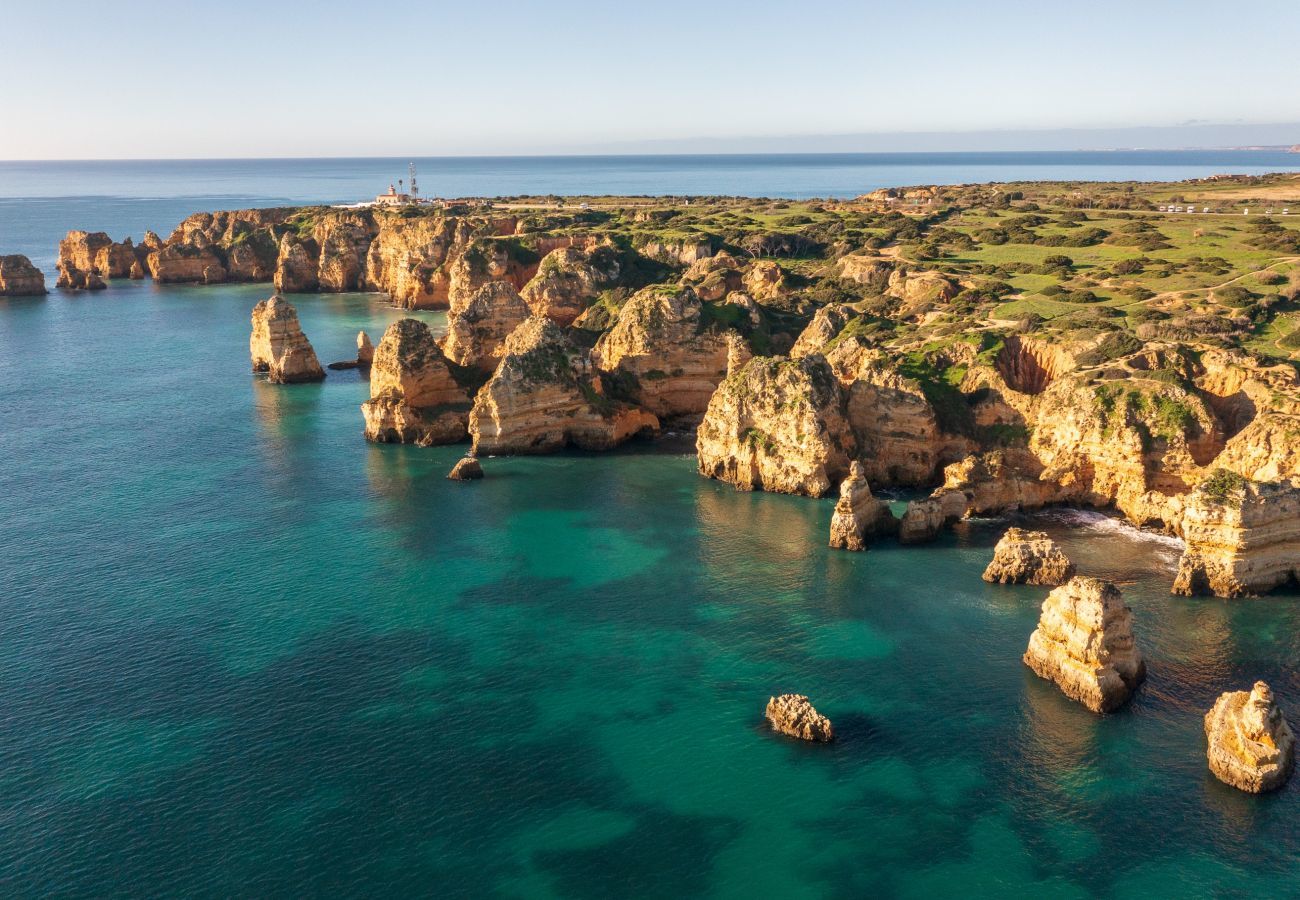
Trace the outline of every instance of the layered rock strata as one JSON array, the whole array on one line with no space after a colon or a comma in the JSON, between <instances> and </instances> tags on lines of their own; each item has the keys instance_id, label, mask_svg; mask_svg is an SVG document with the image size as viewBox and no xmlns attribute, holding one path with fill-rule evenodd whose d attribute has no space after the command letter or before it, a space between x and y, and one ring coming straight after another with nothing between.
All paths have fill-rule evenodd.
<instances>
[{"instance_id":1,"label":"layered rock strata","mask_svg":"<svg viewBox=\"0 0 1300 900\"><path fill-rule=\"evenodd\" d=\"M855 461L851 464L849 477L840 484L840 496L831 519L829 547L857 551L865 550L869 539L876 536L897 533L898 523L887 502L873 497L862 463Z\"/></svg>"},{"instance_id":2,"label":"layered rock strata","mask_svg":"<svg viewBox=\"0 0 1300 900\"><path fill-rule=\"evenodd\" d=\"M251 318L250 352L253 371L267 374L271 383L292 383L318 381L324 378L325 374L309 341L301 329L296 310L286 299L276 295L259 303L254 307Z\"/></svg>"},{"instance_id":3,"label":"layered rock strata","mask_svg":"<svg viewBox=\"0 0 1300 900\"><path fill-rule=\"evenodd\" d=\"M0 296L36 296L46 294L44 274L32 264L27 256L15 254L0 256Z\"/></svg>"},{"instance_id":4,"label":"layered rock strata","mask_svg":"<svg viewBox=\"0 0 1300 900\"><path fill-rule=\"evenodd\" d=\"M467 391L458 383L427 324L405 317L389 326L375 351L370 371L370 399L361 406L365 422L365 435L368 440L383 443L409 443L426 446L454 443L465 439L470 403Z\"/></svg>"},{"instance_id":5,"label":"layered rock strata","mask_svg":"<svg viewBox=\"0 0 1300 900\"><path fill-rule=\"evenodd\" d=\"M795 694L784 694L779 696L769 698L765 711L765 717L773 729L783 734L803 740L814 742L830 742L834 737L833 728L829 719L818 713L806 696Z\"/></svg>"},{"instance_id":6,"label":"layered rock strata","mask_svg":"<svg viewBox=\"0 0 1300 900\"><path fill-rule=\"evenodd\" d=\"M444 340L443 349L448 358L460 365L475 367L485 372L494 371L503 353L506 340L513 331L529 318L529 308L513 285L504 281L493 281L483 286L471 296L467 302L451 309L448 316L448 331Z\"/></svg>"},{"instance_id":7,"label":"layered rock strata","mask_svg":"<svg viewBox=\"0 0 1300 900\"><path fill-rule=\"evenodd\" d=\"M1004 534L995 547L994 556L983 574L983 580L994 583L1060 586L1074 577L1075 567L1056 543L1045 532L1024 530L1013 526Z\"/></svg>"},{"instance_id":8,"label":"layered rock strata","mask_svg":"<svg viewBox=\"0 0 1300 900\"><path fill-rule=\"evenodd\" d=\"M1113 584L1085 576L1076 576L1065 584L1054 589L1044 602L1038 627L1031 636L1023 661L1040 677L1055 682L1064 693L1096 713L1110 712L1126 703L1145 676L1145 664L1133 638L1131 610L1124 604L1120 591Z\"/></svg>"},{"instance_id":9,"label":"layered rock strata","mask_svg":"<svg viewBox=\"0 0 1300 900\"><path fill-rule=\"evenodd\" d=\"M1207 739L1207 756L1210 770L1220 781L1246 792L1261 793L1277 789L1284 785L1293 772L1295 759L1295 737L1268 684L1258 680L1249 692L1239 691L1223 693L1205 717L1204 726Z\"/></svg>"},{"instance_id":10,"label":"layered rock strata","mask_svg":"<svg viewBox=\"0 0 1300 900\"><path fill-rule=\"evenodd\" d=\"M562 329L547 317L533 316L507 338L500 364L476 397L469 421L474 455L546 453L568 446L591 450L607 450L637 435L652 434L658 430L658 419L649 412L609 398L599 375L591 370L589 359L572 344Z\"/></svg>"}]
</instances>

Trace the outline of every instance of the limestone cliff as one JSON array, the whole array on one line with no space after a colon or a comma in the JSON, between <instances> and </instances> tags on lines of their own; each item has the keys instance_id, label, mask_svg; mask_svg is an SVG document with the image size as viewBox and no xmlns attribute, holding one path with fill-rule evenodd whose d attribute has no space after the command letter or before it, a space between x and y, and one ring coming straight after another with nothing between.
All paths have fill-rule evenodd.
<instances>
[{"instance_id":1,"label":"limestone cliff","mask_svg":"<svg viewBox=\"0 0 1300 900\"><path fill-rule=\"evenodd\" d=\"M796 360L756 357L724 379L712 397L696 437L700 474L726 481L743 490L759 489L821 497L848 473L854 441L843 411L844 397L837 380L823 357L815 355Z\"/></svg>"},{"instance_id":2,"label":"limestone cliff","mask_svg":"<svg viewBox=\"0 0 1300 900\"><path fill-rule=\"evenodd\" d=\"M533 314L545 316L562 326L571 325L596 298L600 291L617 283L623 269L618 254L610 247L599 247L589 252L573 246L554 250L543 258L535 275L523 288L521 294Z\"/></svg>"},{"instance_id":3,"label":"limestone cliff","mask_svg":"<svg viewBox=\"0 0 1300 900\"><path fill-rule=\"evenodd\" d=\"M1300 574L1300 482L1263 483L1250 481L1226 470L1218 470L1198 486L1184 501L1180 530L1186 544L1172 591L1182 595L1207 594L1229 597L1263 593L1295 580Z\"/></svg>"},{"instance_id":4,"label":"limestone cliff","mask_svg":"<svg viewBox=\"0 0 1300 900\"><path fill-rule=\"evenodd\" d=\"M1207 758L1212 773L1221 781L1248 793L1262 793L1282 787L1293 773L1295 758L1295 737L1268 684L1258 680L1250 692L1236 691L1222 694L1205 717L1204 726L1207 739Z\"/></svg>"},{"instance_id":5,"label":"limestone cliff","mask_svg":"<svg viewBox=\"0 0 1300 900\"><path fill-rule=\"evenodd\" d=\"M873 496L861 462L855 461L851 464L849 477L842 482L839 497L831 520L829 545L833 548L857 551L865 550L869 539L874 536L897 533L898 524L887 501L878 500Z\"/></svg>"},{"instance_id":6,"label":"limestone cliff","mask_svg":"<svg viewBox=\"0 0 1300 900\"><path fill-rule=\"evenodd\" d=\"M781 733L804 740L816 742L828 742L833 740L834 734L830 720L818 713L806 696L795 694L784 694L777 697L770 697L765 712L765 717L773 729Z\"/></svg>"},{"instance_id":7,"label":"limestone cliff","mask_svg":"<svg viewBox=\"0 0 1300 900\"><path fill-rule=\"evenodd\" d=\"M503 356L491 379L479 390L468 422L475 455L552 452L569 445L588 450L607 450L639 434L654 433L659 423L650 412L608 398L598 375L592 373L589 361L570 341L562 329L546 317L533 316L513 332L505 342Z\"/></svg>"},{"instance_id":8,"label":"limestone cliff","mask_svg":"<svg viewBox=\"0 0 1300 900\"><path fill-rule=\"evenodd\" d=\"M1055 682L1066 695L1097 713L1110 712L1127 702L1145 676L1145 665L1132 635L1132 612L1124 603L1120 591L1113 584L1084 576L1077 576L1050 593L1043 605L1039 623L1031 638L1023 661L1041 677Z\"/></svg>"},{"instance_id":9,"label":"limestone cliff","mask_svg":"<svg viewBox=\"0 0 1300 900\"><path fill-rule=\"evenodd\" d=\"M718 385L726 375L728 358L728 339L723 326L709 323L714 309L700 302L692 289L657 286L640 291L625 303L612 326L598 341L592 353L592 362L600 372L626 383L629 398L661 419L684 418L694 420L703 414Z\"/></svg>"},{"instance_id":10,"label":"limestone cliff","mask_svg":"<svg viewBox=\"0 0 1300 900\"><path fill-rule=\"evenodd\" d=\"M493 281L482 286L468 301L448 312L448 329L443 348L447 357L460 365L476 367L485 372L494 371L504 351L505 341L511 333L530 317L529 308L513 285L505 281Z\"/></svg>"},{"instance_id":11,"label":"limestone cliff","mask_svg":"<svg viewBox=\"0 0 1300 900\"><path fill-rule=\"evenodd\" d=\"M122 242L115 242L104 232L68 231L64 239L60 241L57 267L60 273L57 286L76 289L94 289L96 280L133 277L139 277L139 260L132 240L128 238Z\"/></svg>"},{"instance_id":12,"label":"limestone cliff","mask_svg":"<svg viewBox=\"0 0 1300 900\"><path fill-rule=\"evenodd\" d=\"M25 255L0 255L0 296L30 296L43 295L47 292L43 273L33 265Z\"/></svg>"},{"instance_id":13,"label":"limestone cliff","mask_svg":"<svg viewBox=\"0 0 1300 900\"><path fill-rule=\"evenodd\" d=\"M310 343L301 329L296 309L285 299L277 295L256 304L253 310L251 320L250 352L253 372L266 372L271 383L291 383L323 380L325 374Z\"/></svg>"},{"instance_id":14,"label":"limestone cliff","mask_svg":"<svg viewBox=\"0 0 1300 900\"><path fill-rule=\"evenodd\" d=\"M995 547L993 559L983 573L983 580L996 583L1059 586L1074 578L1075 566L1046 532L1025 530L1013 527L1006 531Z\"/></svg>"},{"instance_id":15,"label":"limestone cliff","mask_svg":"<svg viewBox=\"0 0 1300 900\"><path fill-rule=\"evenodd\" d=\"M365 422L365 435L368 440L384 443L411 443L423 446L452 443L465 439L470 399L464 388L458 383L427 325L415 319L403 318L389 326L375 351L370 373L370 399L361 406Z\"/></svg>"}]
</instances>

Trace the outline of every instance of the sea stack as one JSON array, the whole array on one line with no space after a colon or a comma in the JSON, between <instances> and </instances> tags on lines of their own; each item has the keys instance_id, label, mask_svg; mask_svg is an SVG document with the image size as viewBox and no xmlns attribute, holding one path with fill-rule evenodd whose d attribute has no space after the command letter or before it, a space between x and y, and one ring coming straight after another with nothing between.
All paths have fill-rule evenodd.
<instances>
[{"instance_id":1,"label":"sea stack","mask_svg":"<svg viewBox=\"0 0 1300 900\"><path fill-rule=\"evenodd\" d=\"M478 480L484 478L484 472L478 460L473 457L464 457L456 463L447 476L451 480L463 481Z\"/></svg>"},{"instance_id":2,"label":"sea stack","mask_svg":"<svg viewBox=\"0 0 1300 900\"><path fill-rule=\"evenodd\" d=\"M849 477L841 483L840 493L831 522L829 546L833 548L860 551L867 549L867 538L880 534L897 533L898 522L893 515L887 502L875 499L871 492L862 463L855 461L851 464Z\"/></svg>"},{"instance_id":3,"label":"sea stack","mask_svg":"<svg viewBox=\"0 0 1300 900\"><path fill-rule=\"evenodd\" d=\"M318 381L324 378L325 374L310 343L301 329L296 309L281 296L276 295L254 306L251 319L252 327L250 346L253 372L267 372L269 381L280 384Z\"/></svg>"},{"instance_id":4,"label":"sea stack","mask_svg":"<svg viewBox=\"0 0 1300 900\"><path fill-rule=\"evenodd\" d=\"M764 715L775 731L800 739L815 742L830 742L833 738L833 729L829 719L819 714L806 696L795 694L784 694L769 698Z\"/></svg>"},{"instance_id":5,"label":"sea stack","mask_svg":"<svg viewBox=\"0 0 1300 900\"><path fill-rule=\"evenodd\" d=\"M1207 757L1211 771L1221 781L1248 793L1260 793L1277 789L1286 783L1294 769L1295 739L1292 730L1276 703L1269 685L1257 680L1250 692L1237 691L1223 693L1205 717L1204 725L1208 743Z\"/></svg>"},{"instance_id":6,"label":"sea stack","mask_svg":"<svg viewBox=\"0 0 1300 900\"><path fill-rule=\"evenodd\" d=\"M404 318L389 326L375 352L370 375L370 399L361 406L365 421L365 437L371 441L385 443L410 443L426 446L454 443L464 439L470 404L468 395L455 379L427 324L412 318Z\"/></svg>"},{"instance_id":7,"label":"sea stack","mask_svg":"<svg viewBox=\"0 0 1300 900\"><path fill-rule=\"evenodd\" d=\"M366 332L363 330L358 332L357 341L357 355L356 362L359 368L369 368L373 363L375 350L370 338Z\"/></svg>"},{"instance_id":8,"label":"sea stack","mask_svg":"<svg viewBox=\"0 0 1300 900\"><path fill-rule=\"evenodd\" d=\"M46 294L44 274L31 263L28 257L16 254L0 256L0 296L37 296Z\"/></svg>"},{"instance_id":9,"label":"sea stack","mask_svg":"<svg viewBox=\"0 0 1300 900\"><path fill-rule=\"evenodd\" d=\"M1124 604L1121 592L1113 584L1085 576L1077 576L1051 592L1044 602L1038 627L1033 633L1023 660L1040 677L1055 682L1066 695L1098 713L1110 712L1126 703L1145 676L1145 665L1132 635L1132 611Z\"/></svg>"},{"instance_id":10,"label":"sea stack","mask_svg":"<svg viewBox=\"0 0 1300 900\"><path fill-rule=\"evenodd\" d=\"M983 574L983 580L996 583L1059 586L1070 580L1075 575L1075 567L1061 549L1045 532L1024 530L1013 526L1002 537L995 548L994 557Z\"/></svg>"}]
</instances>

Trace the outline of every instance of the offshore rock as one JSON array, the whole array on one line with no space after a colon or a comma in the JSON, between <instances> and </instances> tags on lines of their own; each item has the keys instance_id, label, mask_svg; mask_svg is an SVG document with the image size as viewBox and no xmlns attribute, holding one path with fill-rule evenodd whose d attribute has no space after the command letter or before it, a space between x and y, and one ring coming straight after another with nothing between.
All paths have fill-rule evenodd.
<instances>
[{"instance_id":1,"label":"offshore rock","mask_svg":"<svg viewBox=\"0 0 1300 900\"><path fill-rule=\"evenodd\" d=\"M529 308L513 285L505 281L492 281L478 289L467 303L449 311L447 334L442 348L448 358L460 365L476 367L485 372L492 372L499 363L507 337L529 317Z\"/></svg>"},{"instance_id":2,"label":"offshore rock","mask_svg":"<svg viewBox=\"0 0 1300 900\"><path fill-rule=\"evenodd\" d=\"M1285 784L1293 771L1295 758L1295 739L1292 730L1275 701L1269 685L1257 680L1250 692L1240 691L1223 693L1205 717L1204 726L1208 743L1207 756L1210 769L1218 779L1245 792L1260 793L1274 790Z\"/></svg>"},{"instance_id":3,"label":"offshore rock","mask_svg":"<svg viewBox=\"0 0 1300 900\"><path fill-rule=\"evenodd\" d=\"M784 694L777 697L770 697L765 710L765 717L774 730L792 737L814 742L830 742L834 737L831 723L829 719L819 714L806 696L795 694Z\"/></svg>"},{"instance_id":4,"label":"offshore rock","mask_svg":"<svg viewBox=\"0 0 1300 900\"><path fill-rule=\"evenodd\" d=\"M425 323L406 317L389 326L375 351L370 373L370 399L362 405L367 440L382 443L409 443L425 446L454 443L465 439L470 398L456 380L431 331Z\"/></svg>"},{"instance_id":5,"label":"offshore rock","mask_svg":"<svg viewBox=\"0 0 1300 900\"><path fill-rule=\"evenodd\" d=\"M835 482L847 475L854 441L843 412L843 396L838 382L824 358L814 355L794 360L758 356L725 378L711 399L696 436L699 473L731 483L743 491L756 489L820 497L827 494Z\"/></svg>"},{"instance_id":6,"label":"offshore rock","mask_svg":"<svg viewBox=\"0 0 1300 900\"><path fill-rule=\"evenodd\" d=\"M325 377L312 346L301 329L296 310L286 299L276 295L257 304L253 310L251 320L250 352L253 372L266 372L271 383L291 383L317 381Z\"/></svg>"},{"instance_id":7,"label":"offshore rock","mask_svg":"<svg viewBox=\"0 0 1300 900\"><path fill-rule=\"evenodd\" d=\"M899 535L900 543L907 544L923 543L935 539L944 528L964 516L967 510L967 498L961 491L941 490L924 499L910 501L900 522Z\"/></svg>"},{"instance_id":8,"label":"offshore rock","mask_svg":"<svg viewBox=\"0 0 1300 900\"><path fill-rule=\"evenodd\" d=\"M1145 676L1145 665L1132 635L1132 611L1124 604L1120 590L1110 583L1084 576L1077 576L1050 593L1044 603L1038 627L1031 636L1023 661L1040 677L1055 682L1065 694L1096 713L1110 712L1127 702Z\"/></svg>"},{"instance_id":9,"label":"offshore rock","mask_svg":"<svg viewBox=\"0 0 1300 900\"><path fill-rule=\"evenodd\" d=\"M505 453L546 453L571 445L582 449L607 450L637 435L657 432L659 420L647 411L608 399L599 376L591 372L589 360L571 344L564 331L547 317L533 316L513 332L505 342L503 357L494 374L476 396L469 423L474 455Z\"/></svg>"},{"instance_id":10,"label":"offshore rock","mask_svg":"<svg viewBox=\"0 0 1300 900\"><path fill-rule=\"evenodd\" d=\"M1059 586L1070 580L1075 575L1075 567L1061 549L1045 532L1024 530L1012 526L1002 537L996 546L993 558L983 574L983 580L996 583Z\"/></svg>"},{"instance_id":11,"label":"offshore rock","mask_svg":"<svg viewBox=\"0 0 1300 900\"><path fill-rule=\"evenodd\" d=\"M105 232L89 232L74 230L68 232L64 239L60 241L57 265L60 273L66 273L66 282L60 286L71 287L87 281L87 276L93 274L102 279L131 277L133 268L139 268L136 250L130 238L120 243L113 241ZM64 274L59 279L64 282Z\"/></svg>"},{"instance_id":12,"label":"offshore rock","mask_svg":"<svg viewBox=\"0 0 1300 900\"><path fill-rule=\"evenodd\" d=\"M1184 501L1181 530L1185 545L1172 592L1184 596L1208 594L1229 598L1268 592L1300 577L1300 483L1290 481L1270 484L1251 481L1227 470L1216 470Z\"/></svg>"},{"instance_id":13,"label":"offshore rock","mask_svg":"<svg viewBox=\"0 0 1300 900\"><path fill-rule=\"evenodd\" d=\"M479 461L472 457L465 457L457 462L447 476L447 479L461 481L478 480L484 478L484 472Z\"/></svg>"},{"instance_id":14,"label":"offshore rock","mask_svg":"<svg viewBox=\"0 0 1300 900\"><path fill-rule=\"evenodd\" d=\"M840 495L831 521L829 547L860 552L866 549L868 538L878 535L897 533L899 524L892 512L887 501L877 500L872 494L862 464L855 460L850 467L850 475L841 484Z\"/></svg>"},{"instance_id":15,"label":"offshore rock","mask_svg":"<svg viewBox=\"0 0 1300 900\"><path fill-rule=\"evenodd\" d=\"M705 307L690 287L655 287L640 291L624 304L613 325L598 341L592 353L592 362L601 372L629 382L627 392L633 401L659 417L696 419L703 414L720 382L726 377L729 355L727 332L705 322Z\"/></svg>"},{"instance_id":16,"label":"offshore rock","mask_svg":"<svg viewBox=\"0 0 1300 900\"><path fill-rule=\"evenodd\" d=\"M363 330L358 332L357 341L357 364L361 367L368 367L372 365L375 353L375 349L368 334Z\"/></svg>"},{"instance_id":17,"label":"offshore rock","mask_svg":"<svg viewBox=\"0 0 1300 900\"><path fill-rule=\"evenodd\" d=\"M28 257L16 254L0 256L0 296L34 296L46 294L44 274L30 262Z\"/></svg>"}]
</instances>

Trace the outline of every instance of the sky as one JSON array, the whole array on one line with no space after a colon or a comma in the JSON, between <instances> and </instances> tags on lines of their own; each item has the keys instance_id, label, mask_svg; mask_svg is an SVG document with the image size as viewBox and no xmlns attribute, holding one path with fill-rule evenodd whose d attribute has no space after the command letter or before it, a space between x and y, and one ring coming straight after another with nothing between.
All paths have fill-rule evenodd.
<instances>
[{"instance_id":1,"label":"sky","mask_svg":"<svg viewBox=\"0 0 1300 900\"><path fill-rule=\"evenodd\" d=\"M838 135L834 150L858 149L993 149L971 133L1016 132L999 140L1033 142L1033 133L1068 150L1090 143L1074 129L1109 129L1123 146L1137 145L1143 133L1115 130L1224 122L1236 126L1202 145L1261 143L1256 133L1300 144L1300 129L1250 130L1257 123L1300 123L1300 81L1288 38L1300 33L1300 1L1252 0L1235 4L1198 0L1091 0L1019 2L1008 0L796 0L601 2L590 0L424 0L222 0L218 2L107 0L0 0L0 95L5 100L0 159L365 156L818 149Z\"/></svg>"}]
</instances>

